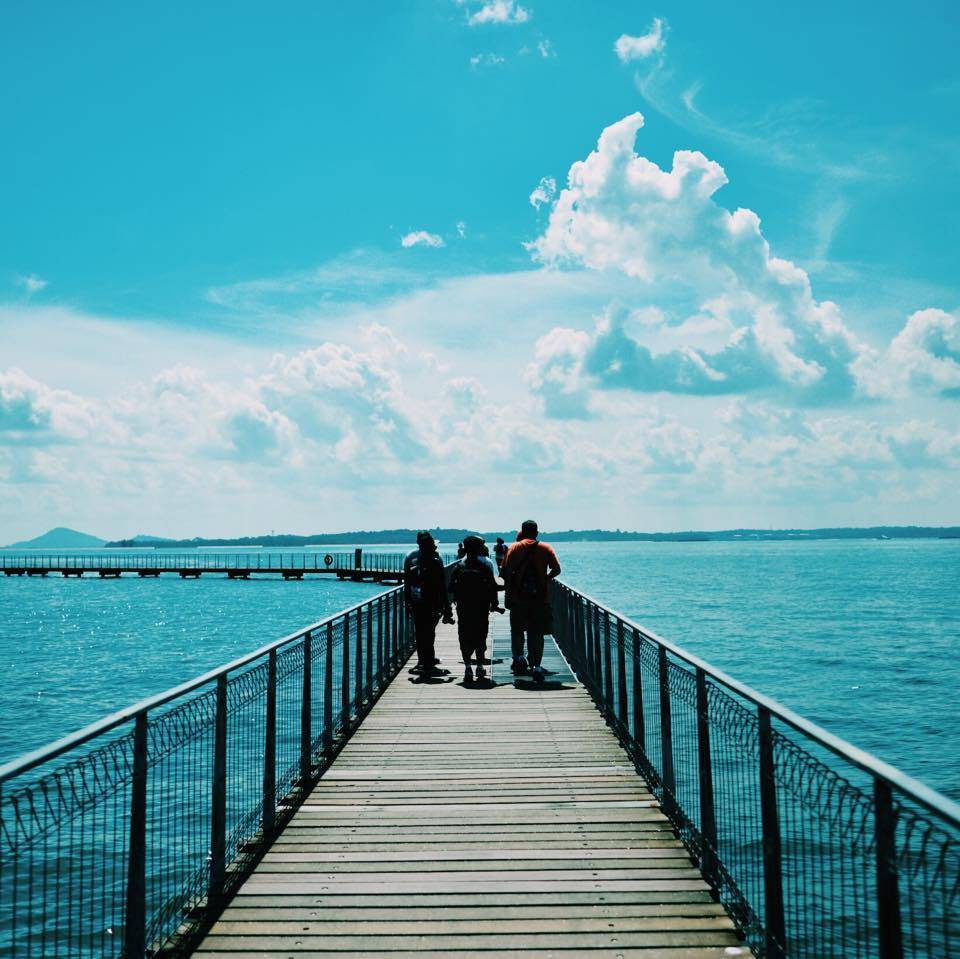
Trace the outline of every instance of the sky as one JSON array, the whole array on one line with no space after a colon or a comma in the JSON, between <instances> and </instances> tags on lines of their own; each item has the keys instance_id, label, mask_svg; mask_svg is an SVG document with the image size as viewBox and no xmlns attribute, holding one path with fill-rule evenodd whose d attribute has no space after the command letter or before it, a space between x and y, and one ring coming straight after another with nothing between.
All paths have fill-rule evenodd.
<instances>
[{"instance_id":1,"label":"sky","mask_svg":"<svg viewBox=\"0 0 960 959\"><path fill-rule=\"evenodd\" d=\"M532 516L546 529L597 527L652 530L960 523L960 235L960 8L950 2L809 2L802 5L474 0L88 5L7 1L0 16L0 543L62 524L104 536L217 536L444 525L501 530Z\"/></svg>"}]
</instances>

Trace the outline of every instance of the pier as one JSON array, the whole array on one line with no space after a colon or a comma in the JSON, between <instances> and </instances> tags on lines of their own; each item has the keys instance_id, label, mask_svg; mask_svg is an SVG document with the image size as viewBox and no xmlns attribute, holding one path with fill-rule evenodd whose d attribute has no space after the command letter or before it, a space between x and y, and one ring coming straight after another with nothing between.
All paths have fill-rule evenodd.
<instances>
[{"instance_id":1,"label":"pier","mask_svg":"<svg viewBox=\"0 0 960 959\"><path fill-rule=\"evenodd\" d=\"M6 576L44 577L51 574L79 578L87 574L111 580L127 574L151 579L163 575L177 575L183 579L197 579L206 574L218 574L227 578L245 580L267 576L280 577L285 580L298 580L317 575L332 575L342 580L394 583L402 582L404 552L381 552L369 553L356 549L349 552L303 552L293 553L255 552L230 554L222 552L169 553L160 551L153 553L47 554L8 554L0 552L0 571ZM452 561L452 557L444 557L445 564Z\"/></svg>"},{"instance_id":2,"label":"pier","mask_svg":"<svg viewBox=\"0 0 960 959\"><path fill-rule=\"evenodd\" d=\"M454 628L441 628L437 649L449 673L424 682L408 672L414 637L398 588L353 607L0 768L0 953L12 956L202 956L208 959L268 959L349 956L437 959L588 956L597 959L713 959L727 956L929 958L960 954L960 807L565 583L552 584L555 642L548 641L546 683L510 676L507 622L492 616L491 678L473 687L463 685Z\"/></svg>"}]
</instances>

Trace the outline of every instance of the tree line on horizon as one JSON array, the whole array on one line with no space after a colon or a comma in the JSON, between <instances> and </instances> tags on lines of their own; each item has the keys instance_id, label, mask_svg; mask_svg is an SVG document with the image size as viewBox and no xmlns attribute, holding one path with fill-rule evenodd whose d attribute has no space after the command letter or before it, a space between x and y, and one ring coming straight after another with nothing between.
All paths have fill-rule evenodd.
<instances>
[{"instance_id":1,"label":"tree line on horizon","mask_svg":"<svg viewBox=\"0 0 960 959\"><path fill-rule=\"evenodd\" d=\"M844 527L809 529L767 529L745 528L715 531L648 532L598 529L589 529L541 532L542 539L558 542L690 542L750 540L872 539L933 538L960 538L960 527L888 526ZM398 528L385 530L361 530L338 533L296 534L278 534L225 538L196 537L184 539L143 536L106 542L105 547L112 548L156 547L161 548L234 547L300 547L312 545L368 545L372 544L413 545L418 530L413 528ZM480 535L490 543L499 536L510 543L516 536L518 531L481 531L464 528L431 527L430 531L439 542L455 543L470 535Z\"/></svg>"}]
</instances>

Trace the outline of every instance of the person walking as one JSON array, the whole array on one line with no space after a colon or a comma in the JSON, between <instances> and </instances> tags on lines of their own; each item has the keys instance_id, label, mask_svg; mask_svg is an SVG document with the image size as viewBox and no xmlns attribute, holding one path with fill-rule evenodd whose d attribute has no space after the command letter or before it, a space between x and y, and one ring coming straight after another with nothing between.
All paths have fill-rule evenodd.
<instances>
[{"instance_id":1,"label":"person walking","mask_svg":"<svg viewBox=\"0 0 960 959\"><path fill-rule=\"evenodd\" d=\"M422 531L417 534L417 549L408 554L404 563L404 591L405 603L411 612L414 626L418 665L413 669L423 678L428 678L436 674L435 638L437 625L442 616L444 622L453 623L452 611L447 595L445 570L434 539L428 531Z\"/></svg>"},{"instance_id":2,"label":"person walking","mask_svg":"<svg viewBox=\"0 0 960 959\"><path fill-rule=\"evenodd\" d=\"M503 565L508 549L502 537L497 537L494 549L494 554L496 562L498 575L502 570Z\"/></svg>"},{"instance_id":3,"label":"person walking","mask_svg":"<svg viewBox=\"0 0 960 959\"><path fill-rule=\"evenodd\" d=\"M485 555L487 551L484 541L479 536L469 535L463 541L465 556L454 567L450 577L449 590L456 604L459 643L464 666L464 684L473 684L474 678L471 662L476 659L476 680L481 681L487 677L484 666L489 625L489 615L491 611L504 611L499 607L498 589L492 561Z\"/></svg>"},{"instance_id":4,"label":"person walking","mask_svg":"<svg viewBox=\"0 0 960 959\"><path fill-rule=\"evenodd\" d=\"M555 551L549 545L538 540L538 524L532 520L525 520L516 541L509 547L501 570L505 587L505 605L510 611L512 658L511 670L516 675L523 675L529 668L535 682L542 683L545 677L542 662L544 642L544 623L549 597L549 581L560 574L561 567Z\"/></svg>"}]
</instances>

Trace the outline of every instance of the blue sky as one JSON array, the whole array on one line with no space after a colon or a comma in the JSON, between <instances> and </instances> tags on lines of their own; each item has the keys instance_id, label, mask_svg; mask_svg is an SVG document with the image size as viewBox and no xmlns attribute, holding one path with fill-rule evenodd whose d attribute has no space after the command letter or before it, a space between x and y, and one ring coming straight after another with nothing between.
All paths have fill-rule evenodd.
<instances>
[{"instance_id":1,"label":"blue sky","mask_svg":"<svg viewBox=\"0 0 960 959\"><path fill-rule=\"evenodd\" d=\"M954 4L808 3L801 6L424 0L410 3L134 5L6 4L0 18L0 86L6 147L0 154L0 541L60 522L109 535L149 532L214 534L434 523L503 527L534 511L544 524L666 528L890 522L957 523L951 480L960 461L960 342L956 172L960 158L960 17Z\"/></svg>"}]
</instances>

